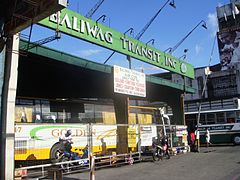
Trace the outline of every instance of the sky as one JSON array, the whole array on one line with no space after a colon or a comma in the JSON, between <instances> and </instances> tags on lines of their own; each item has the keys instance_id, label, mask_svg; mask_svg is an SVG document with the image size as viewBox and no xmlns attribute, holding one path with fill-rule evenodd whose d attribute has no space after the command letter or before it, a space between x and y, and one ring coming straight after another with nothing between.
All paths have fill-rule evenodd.
<instances>
[{"instance_id":1,"label":"sky","mask_svg":"<svg viewBox=\"0 0 240 180\"><path fill-rule=\"evenodd\" d=\"M184 42L173 52L173 56L179 58L184 55L184 49L188 49L185 60L195 67L200 67L207 66L210 60L212 48L214 47L214 52L212 56L211 65L220 63L217 43L213 46L218 28L216 16L216 7L219 6L230 3L230 0L175 0L176 9L168 5L165 6L140 39L140 41L145 43L154 38L154 47L159 50L163 51L171 47L173 47L191 31L192 32ZM165 3L168 0L105 0L93 15L91 19L96 20L103 15L107 15L107 21L103 24L115 30L123 33L130 28L134 28L134 37L138 34ZM46 46L83 58L100 63L102 63L108 58L112 51L90 43L62 34L61 39L45 44ZM95 5L100 0L69 0L69 6L68 8L82 15L86 15ZM54 31L53 31L35 24L32 31L31 41L36 41L54 35ZM145 63L139 60L133 59L132 62L132 68L139 71L143 70L147 74L163 72L161 69ZM126 55L115 53L107 63L110 65L116 65L124 67L128 67L128 62L126 59ZM193 31L192 31L201 20L206 22L207 26L207 30L200 25ZM29 29L25 29L22 33L23 34L29 35Z\"/></svg>"}]
</instances>

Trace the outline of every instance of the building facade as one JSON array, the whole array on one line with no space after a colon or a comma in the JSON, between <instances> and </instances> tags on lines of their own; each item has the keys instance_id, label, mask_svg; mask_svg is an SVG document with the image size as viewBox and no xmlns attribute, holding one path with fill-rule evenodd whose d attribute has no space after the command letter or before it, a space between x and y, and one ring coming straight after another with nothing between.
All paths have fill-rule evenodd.
<instances>
[{"instance_id":1,"label":"building facade","mask_svg":"<svg viewBox=\"0 0 240 180\"><path fill-rule=\"evenodd\" d=\"M217 33L219 54L219 64L208 67L195 68L195 78L194 80L187 78L183 79L183 77L176 74L167 75L163 75L174 82L183 84L193 87L195 90L195 94L185 94L184 98L185 120L190 129L193 129L199 121L200 124L214 124L221 123L240 122L240 50L240 0L231 0L230 3L216 8L219 30ZM171 108L167 106L167 113L171 115Z\"/></svg>"}]
</instances>

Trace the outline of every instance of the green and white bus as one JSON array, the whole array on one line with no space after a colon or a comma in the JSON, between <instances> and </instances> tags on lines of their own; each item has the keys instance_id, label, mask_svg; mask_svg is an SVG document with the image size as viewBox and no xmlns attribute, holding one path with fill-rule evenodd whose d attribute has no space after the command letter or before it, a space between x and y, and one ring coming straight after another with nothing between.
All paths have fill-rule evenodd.
<instances>
[{"instance_id":1,"label":"green and white bus","mask_svg":"<svg viewBox=\"0 0 240 180\"><path fill-rule=\"evenodd\" d=\"M205 134L207 130L208 129L210 133L210 142L213 144L219 144L228 143L232 143L236 145L240 145L240 123L227 123L223 124L219 124L203 125L198 126L198 128L200 132L200 142L201 144L205 144L206 142Z\"/></svg>"}]
</instances>

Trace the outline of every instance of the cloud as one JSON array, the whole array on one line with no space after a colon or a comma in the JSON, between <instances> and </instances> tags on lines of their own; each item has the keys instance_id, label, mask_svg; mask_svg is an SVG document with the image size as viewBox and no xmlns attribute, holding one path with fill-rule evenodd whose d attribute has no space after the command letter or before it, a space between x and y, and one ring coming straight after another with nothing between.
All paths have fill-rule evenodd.
<instances>
[{"instance_id":1,"label":"cloud","mask_svg":"<svg viewBox=\"0 0 240 180\"><path fill-rule=\"evenodd\" d=\"M216 13L210 13L208 14L207 23L208 28L211 32L211 36L215 36L217 31L218 31L218 22Z\"/></svg>"},{"instance_id":2,"label":"cloud","mask_svg":"<svg viewBox=\"0 0 240 180\"><path fill-rule=\"evenodd\" d=\"M222 3L218 3L218 7L220 7L224 5Z\"/></svg>"},{"instance_id":3,"label":"cloud","mask_svg":"<svg viewBox=\"0 0 240 180\"><path fill-rule=\"evenodd\" d=\"M88 57L99 53L103 51L102 50L96 49L89 49L85 50L81 50L76 53L78 55L82 57Z\"/></svg>"},{"instance_id":4,"label":"cloud","mask_svg":"<svg viewBox=\"0 0 240 180\"><path fill-rule=\"evenodd\" d=\"M201 52L203 48L197 44L195 47L195 51L197 55Z\"/></svg>"}]
</instances>

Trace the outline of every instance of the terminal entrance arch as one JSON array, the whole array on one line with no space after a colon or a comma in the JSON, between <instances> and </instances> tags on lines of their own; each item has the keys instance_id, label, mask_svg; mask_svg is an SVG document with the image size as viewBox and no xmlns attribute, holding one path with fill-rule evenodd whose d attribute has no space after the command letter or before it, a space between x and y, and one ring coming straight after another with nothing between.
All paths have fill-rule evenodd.
<instances>
[{"instance_id":1,"label":"terminal entrance arch","mask_svg":"<svg viewBox=\"0 0 240 180\"><path fill-rule=\"evenodd\" d=\"M113 101L116 117L116 122L119 124L128 124L128 100L143 100L151 102L164 102L171 106L173 111L173 115L172 124L183 124L183 110L181 102L181 95L184 89L183 85L181 85L153 76L147 76L146 89L146 98L116 94L113 91L113 67L96 63L45 47L38 47L31 50L25 55L21 55L19 59L18 74L17 98L33 98L55 100L63 99L74 100L86 98L111 99ZM127 148L126 142L127 134L124 138L120 138L119 143L122 147L118 149L119 153L125 153ZM127 133L126 128L124 129L118 128L122 135L123 131ZM186 91L193 92L193 89L186 87ZM21 41L20 48L27 42ZM73 111L70 113L74 114L76 112Z\"/></svg>"},{"instance_id":2,"label":"terminal entrance arch","mask_svg":"<svg viewBox=\"0 0 240 180\"><path fill-rule=\"evenodd\" d=\"M9 85L8 80L12 77L16 77L16 67L11 67L11 63L18 59L18 57L10 57L15 53L11 51L19 52L17 46L12 49L12 45L17 45L11 42L6 48L7 56L3 55L7 65L6 67L7 71L6 77L4 77L4 81L3 100L2 114L3 119L2 126L4 131L4 135L1 139L4 146L7 138L12 149L14 135L14 131L12 119L13 115L10 118L6 115L11 114L8 109L15 109L14 105L15 99L11 98L10 94L15 98L15 91L17 91L17 97L52 99L63 98L69 98L73 99L78 98L87 98L91 97L96 98L108 98L113 99L115 108L118 110L116 113L117 122L127 123L128 121L126 103L129 98L123 95L117 95L113 93L112 82L112 67L95 63L88 61L46 48L38 47L31 50L26 54L20 56L19 60L17 89L15 89L15 84ZM166 101L171 107L172 106L174 117L178 117L173 120L177 123L182 122L183 112L181 105L180 97L183 91L194 92L194 90L190 88L186 88L181 85L170 82L166 80L151 76L147 76L147 95L145 100L152 101ZM156 63L160 63L160 57L166 57L167 69L171 71L177 68L176 72L191 78L194 76L194 71L192 66L175 58L170 55L161 55L164 53L148 47L148 51L155 52L156 58L154 59ZM25 24L18 28L14 27L10 27L6 31L10 36L32 23L46 16L43 11L47 9L44 6L40 8L44 13L37 13L43 15L43 16L37 18L33 17ZM146 52L145 45L144 43L141 47L143 52ZM58 9L53 6L48 7L52 7L51 12ZM1 165L6 163L2 160L7 157L2 157ZM131 99L140 99L142 98L129 97ZM12 162L11 156L7 162ZM6 17L10 17L7 11ZM11 108L7 108L10 102ZM11 168L10 177L13 173ZM9 9L4 6L4 10ZM131 39L132 43L136 41ZM2 152L2 156L6 155ZM12 54L9 55L10 50ZM16 82L14 78L13 83ZM12 157L12 150L10 154ZM51 1L55 3L57 1ZM8 126L5 124L11 124ZM6 148L4 147L4 153Z\"/></svg>"}]
</instances>

